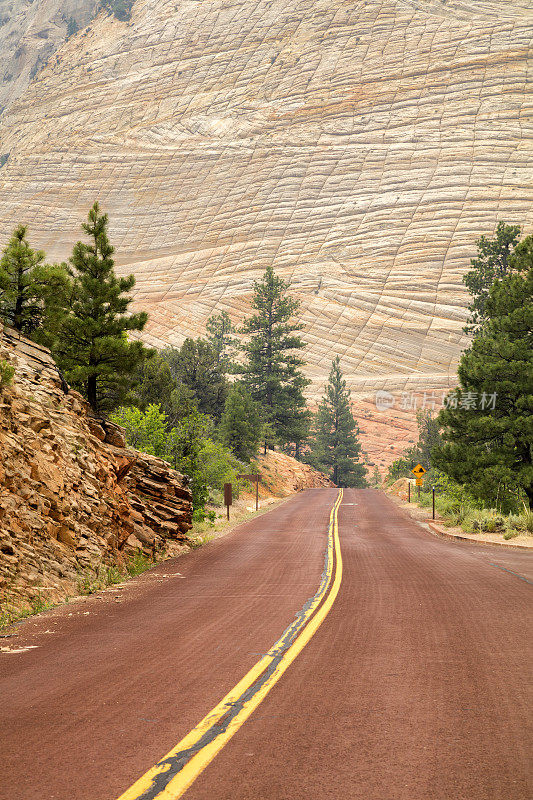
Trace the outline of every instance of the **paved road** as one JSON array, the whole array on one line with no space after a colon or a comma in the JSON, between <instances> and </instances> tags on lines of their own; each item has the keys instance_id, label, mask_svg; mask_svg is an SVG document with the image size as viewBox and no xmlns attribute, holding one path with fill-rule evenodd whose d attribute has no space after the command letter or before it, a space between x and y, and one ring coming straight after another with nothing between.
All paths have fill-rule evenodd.
<instances>
[{"instance_id":1,"label":"paved road","mask_svg":"<svg viewBox=\"0 0 533 800\"><path fill-rule=\"evenodd\" d=\"M530 615L533 578L531 554L443 540L423 530L390 500L373 490L346 490L337 515L343 568L339 593L321 626L254 712L185 793L187 800L464 800L529 800L533 795L530 755L531 659ZM0 798L9 800L114 800L183 738L273 645L321 583L334 490L310 490L205 548L163 565L120 589L48 613L25 624L16 639L0 640L1 646L27 651L0 654Z\"/></svg>"}]
</instances>

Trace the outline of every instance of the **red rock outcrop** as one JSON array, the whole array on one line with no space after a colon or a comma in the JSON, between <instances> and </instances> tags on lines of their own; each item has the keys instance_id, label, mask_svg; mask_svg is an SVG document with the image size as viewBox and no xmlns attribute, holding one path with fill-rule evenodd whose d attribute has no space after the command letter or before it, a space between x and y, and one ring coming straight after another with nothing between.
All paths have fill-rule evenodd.
<instances>
[{"instance_id":1,"label":"red rock outcrop","mask_svg":"<svg viewBox=\"0 0 533 800\"><path fill-rule=\"evenodd\" d=\"M15 367L14 381L0 394L0 593L5 597L26 597L37 594L55 599L74 592L81 572L97 570L100 565L122 564L123 555L139 548L147 555L170 555L180 552L186 544L192 516L191 494L185 478L160 459L126 448L121 428L108 422L91 418L89 406L79 393L66 388L48 351L6 329L0 335L0 359L8 361Z\"/></svg>"},{"instance_id":2,"label":"red rock outcrop","mask_svg":"<svg viewBox=\"0 0 533 800\"><path fill-rule=\"evenodd\" d=\"M285 497L308 488L334 487L334 483L324 474L284 453L268 450L266 455L260 454L257 459L261 476L259 491L260 497Z\"/></svg>"}]
</instances>

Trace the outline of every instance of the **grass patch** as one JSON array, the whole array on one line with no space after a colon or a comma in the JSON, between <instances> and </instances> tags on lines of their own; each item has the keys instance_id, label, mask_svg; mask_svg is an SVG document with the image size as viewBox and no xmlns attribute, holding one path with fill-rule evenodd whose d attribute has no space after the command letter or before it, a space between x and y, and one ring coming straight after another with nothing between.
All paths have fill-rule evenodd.
<instances>
[{"instance_id":1,"label":"grass patch","mask_svg":"<svg viewBox=\"0 0 533 800\"><path fill-rule=\"evenodd\" d=\"M504 540L508 540L520 535L533 535L533 511L524 510L520 513L514 513L505 514L495 508L481 508L470 503L463 497L455 496L442 491L436 493L435 502L436 510L446 527L460 527L467 533L473 534L488 533L502 534ZM432 493L423 491L420 496L420 500L415 496L415 500L423 507L432 507Z\"/></svg>"},{"instance_id":2,"label":"grass patch","mask_svg":"<svg viewBox=\"0 0 533 800\"><path fill-rule=\"evenodd\" d=\"M211 541L215 538L214 534L209 533L202 535L198 535L194 537L189 538L188 545L193 549L197 549Z\"/></svg>"},{"instance_id":3,"label":"grass patch","mask_svg":"<svg viewBox=\"0 0 533 800\"><path fill-rule=\"evenodd\" d=\"M126 560L125 570L121 571L117 566L101 564L97 570L86 568L79 572L77 583L77 593L82 596L89 596L110 586L121 583L144 572L154 566L154 561L146 556L141 551L137 551ZM47 601L42 595L38 594L33 598L25 602L5 595L0 604L0 630L24 619L50 609L60 604L69 602L69 596L58 602Z\"/></svg>"},{"instance_id":4,"label":"grass patch","mask_svg":"<svg viewBox=\"0 0 533 800\"><path fill-rule=\"evenodd\" d=\"M139 550L129 558L126 563L126 569L127 573L130 577L134 577L146 571L155 565L155 561L145 555L142 551Z\"/></svg>"},{"instance_id":5,"label":"grass patch","mask_svg":"<svg viewBox=\"0 0 533 800\"><path fill-rule=\"evenodd\" d=\"M100 565L96 571L89 568L84 570L80 575L77 586L78 593L85 596L93 594L115 584L120 583L127 579L141 574L152 567L155 562L141 551L139 549L126 560L124 572L114 565Z\"/></svg>"},{"instance_id":6,"label":"grass patch","mask_svg":"<svg viewBox=\"0 0 533 800\"><path fill-rule=\"evenodd\" d=\"M95 593L108 586L122 582L124 580L124 576L117 567L113 566L100 565L96 572L89 568L82 571L78 579L77 586L78 594L85 596Z\"/></svg>"},{"instance_id":7,"label":"grass patch","mask_svg":"<svg viewBox=\"0 0 533 800\"><path fill-rule=\"evenodd\" d=\"M13 599L5 598L0 605L0 630L8 627L14 623L52 608L54 604L48 601L38 594L24 605L17 604Z\"/></svg>"}]
</instances>

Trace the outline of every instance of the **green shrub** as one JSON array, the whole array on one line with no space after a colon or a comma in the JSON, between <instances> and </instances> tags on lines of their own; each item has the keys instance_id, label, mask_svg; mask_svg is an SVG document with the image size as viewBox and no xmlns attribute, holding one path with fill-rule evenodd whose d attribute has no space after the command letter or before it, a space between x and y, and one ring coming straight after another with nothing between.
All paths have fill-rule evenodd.
<instances>
[{"instance_id":1,"label":"green shrub","mask_svg":"<svg viewBox=\"0 0 533 800\"><path fill-rule=\"evenodd\" d=\"M0 390L12 383L13 377L15 373L15 368L5 360L0 360Z\"/></svg>"},{"instance_id":2,"label":"green shrub","mask_svg":"<svg viewBox=\"0 0 533 800\"><path fill-rule=\"evenodd\" d=\"M53 604L45 599L39 593L26 602L29 604L21 606L15 601L4 595L0 604L0 630L14 623L52 608Z\"/></svg>"},{"instance_id":3,"label":"green shrub","mask_svg":"<svg viewBox=\"0 0 533 800\"><path fill-rule=\"evenodd\" d=\"M203 522L208 521L212 524L214 524L216 517L216 512L213 510L207 510L202 507L200 508L194 509L193 513L192 518L194 522Z\"/></svg>"},{"instance_id":4,"label":"green shrub","mask_svg":"<svg viewBox=\"0 0 533 800\"><path fill-rule=\"evenodd\" d=\"M101 0L101 7L106 9L114 15L118 19L122 21L128 21L131 17L131 10L133 6L134 0Z\"/></svg>"},{"instance_id":5,"label":"green shrub","mask_svg":"<svg viewBox=\"0 0 533 800\"><path fill-rule=\"evenodd\" d=\"M137 550L127 561L126 566L127 573L132 577L140 574L154 566L153 560L146 556L144 554L141 550Z\"/></svg>"},{"instance_id":6,"label":"green shrub","mask_svg":"<svg viewBox=\"0 0 533 800\"><path fill-rule=\"evenodd\" d=\"M517 530L508 530L503 536L504 540L508 540L513 538L519 535L520 532Z\"/></svg>"},{"instance_id":7,"label":"green shrub","mask_svg":"<svg viewBox=\"0 0 533 800\"><path fill-rule=\"evenodd\" d=\"M67 32L66 30L67 39L71 38L79 29L79 26L75 19L71 15L67 22Z\"/></svg>"},{"instance_id":8,"label":"green shrub","mask_svg":"<svg viewBox=\"0 0 533 800\"><path fill-rule=\"evenodd\" d=\"M507 533L512 534L506 538L512 538L511 535L528 534L533 534L533 511L526 511L520 514L509 514L505 520L505 526Z\"/></svg>"},{"instance_id":9,"label":"green shrub","mask_svg":"<svg viewBox=\"0 0 533 800\"><path fill-rule=\"evenodd\" d=\"M529 534L533 534L533 511L529 510L524 512L521 516L524 522L524 527L525 531Z\"/></svg>"},{"instance_id":10,"label":"green shrub","mask_svg":"<svg viewBox=\"0 0 533 800\"><path fill-rule=\"evenodd\" d=\"M463 526L466 530L473 533L486 532L499 532L503 530L505 526L505 518L494 509L474 509L465 518Z\"/></svg>"}]
</instances>

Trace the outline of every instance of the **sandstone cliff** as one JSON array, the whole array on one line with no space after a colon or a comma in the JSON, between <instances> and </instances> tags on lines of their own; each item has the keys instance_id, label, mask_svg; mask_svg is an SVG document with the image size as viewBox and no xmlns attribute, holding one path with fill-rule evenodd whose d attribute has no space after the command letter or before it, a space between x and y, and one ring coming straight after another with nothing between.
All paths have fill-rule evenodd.
<instances>
[{"instance_id":1,"label":"sandstone cliff","mask_svg":"<svg viewBox=\"0 0 533 800\"><path fill-rule=\"evenodd\" d=\"M184 549L191 524L191 495L185 478L159 459L126 448L120 427L89 417L89 407L78 392L70 390L67 394L49 352L20 337L14 331L0 329L0 359L8 360L16 369L13 385L4 389L0 398L0 595L23 598L38 594L54 600L75 592L82 570L94 572L101 565L122 564L123 555L141 549L148 556L174 555Z\"/></svg>"},{"instance_id":2,"label":"sandstone cliff","mask_svg":"<svg viewBox=\"0 0 533 800\"><path fill-rule=\"evenodd\" d=\"M208 315L225 308L238 323L247 310L253 281L272 262L302 302L311 399L316 399L336 352L357 399L366 402L376 389L419 391L442 390L454 384L458 356L466 341L462 333L467 301L461 279L480 233L491 233L499 219L522 224L529 233L533 224L527 83L532 0L342 0L136 0L129 24L102 14L58 49L49 63L0 118L0 152L11 154L0 172L0 246L18 221L29 221L33 241L58 259L67 257L88 209L96 198L111 215L111 232L121 271L137 274L136 304L151 313L147 339L161 345L203 332ZM373 428L375 454L388 450L397 432L390 416L382 414ZM52 8L52 0L41 0L39 6Z\"/></svg>"},{"instance_id":3,"label":"sandstone cliff","mask_svg":"<svg viewBox=\"0 0 533 800\"><path fill-rule=\"evenodd\" d=\"M86 27L95 14L98 6L98 0L0 0L0 113L26 91L30 82L50 60L71 34L78 29Z\"/></svg>"}]
</instances>

